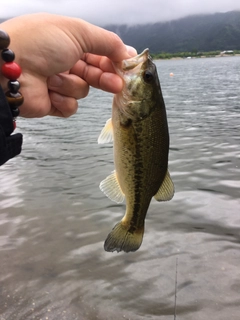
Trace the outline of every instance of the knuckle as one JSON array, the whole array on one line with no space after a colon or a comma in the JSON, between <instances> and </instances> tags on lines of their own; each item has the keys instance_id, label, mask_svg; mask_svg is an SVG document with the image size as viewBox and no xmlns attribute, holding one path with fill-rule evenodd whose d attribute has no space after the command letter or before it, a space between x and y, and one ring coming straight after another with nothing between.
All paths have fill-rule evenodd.
<instances>
[{"instance_id":1,"label":"knuckle","mask_svg":"<svg viewBox=\"0 0 240 320\"><path fill-rule=\"evenodd\" d=\"M72 98L67 98L65 99L66 103L64 107L65 108L61 110L62 114L64 118L67 118L71 116L77 112L78 108L78 104L76 100Z\"/></svg>"}]
</instances>

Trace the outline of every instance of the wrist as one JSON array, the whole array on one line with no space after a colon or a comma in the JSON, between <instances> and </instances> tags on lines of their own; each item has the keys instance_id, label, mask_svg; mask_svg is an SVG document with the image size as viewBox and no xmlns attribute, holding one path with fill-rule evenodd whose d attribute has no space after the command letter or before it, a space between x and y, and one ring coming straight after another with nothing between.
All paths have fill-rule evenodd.
<instances>
[{"instance_id":1,"label":"wrist","mask_svg":"<svg viewBox=\"0 0 240 320\"><path fill-rule=\"evenodd\" d=\"M17 80L21 73L21 69L19 65L14 62L15 56L14 52L8 48L10 43L10 38L8 34L4 31L0 29L0 40L1 62L1 67L0 71L1 77L6 78L8 90L5 94L7 100L11 110L13 118L14 124L15 129L15 122L16 118L19 114L19 109L18 107L22 105L23 101L23 97L19 91L20 85L19 81ZM3 82L4 85L4 79Z\"/></svg>"}]
</instances>

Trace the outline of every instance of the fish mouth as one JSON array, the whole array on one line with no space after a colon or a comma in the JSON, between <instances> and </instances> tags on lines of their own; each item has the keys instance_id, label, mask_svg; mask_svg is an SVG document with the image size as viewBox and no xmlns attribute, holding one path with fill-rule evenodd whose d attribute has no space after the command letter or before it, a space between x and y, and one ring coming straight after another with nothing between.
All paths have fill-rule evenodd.
<instances>
[{"instance_id":1,"label":"fish mouth","mask_svg":"<svg viewBox=\"0 0 240 320\"><path fill-rule=\"evenodd\" d=\"M149 50L148 48L143 51L143 52L136 56L122 61L122 69L123 71L127 71L133 69L140 64L141 64L145 62L149 59Z\"/></svg>"},{"instance_id":2,"label":"fish mouth","mask_svg":"<svg viewBox=\"0 0 240 320\"><path fill-rule=\"evenodd\" d=\"M123 62L117 63L113 63L114 68L117 74L123 77L124 73L133 69L137 67L137 66L141 66L144 63L149 59L151 59L151 58L149 54L149 50L148 48L143 51L143 52L136 56L122 61Z\"/></svg>"}]
</instances>

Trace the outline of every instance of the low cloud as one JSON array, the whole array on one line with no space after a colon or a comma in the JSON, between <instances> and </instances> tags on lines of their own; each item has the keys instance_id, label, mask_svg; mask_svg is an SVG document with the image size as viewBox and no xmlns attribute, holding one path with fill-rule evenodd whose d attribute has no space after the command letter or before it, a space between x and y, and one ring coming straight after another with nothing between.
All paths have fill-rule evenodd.
<instances>
[{"instance_id":1,"label":"low cloud","mask_svg":"<svg viewBox=\"0 0 240 320\"><path fill-rule=\"evenodd\" d=\"M0 18L6 18L29 13L40 12L46 12L70 16L78 17L99 25L116 24L140 24L171 20L194 14L200 14L220 12L225 12L235 10L240 10L240 0L201 0L173 0L169 1L161 0L122 0L117 2L110 0L90 0L85 2L77 0L58 0L56 3L56 0L21 0L21 5L19 5L19 0L7 0L1 8Z\"/></svg>"}]
</instances>

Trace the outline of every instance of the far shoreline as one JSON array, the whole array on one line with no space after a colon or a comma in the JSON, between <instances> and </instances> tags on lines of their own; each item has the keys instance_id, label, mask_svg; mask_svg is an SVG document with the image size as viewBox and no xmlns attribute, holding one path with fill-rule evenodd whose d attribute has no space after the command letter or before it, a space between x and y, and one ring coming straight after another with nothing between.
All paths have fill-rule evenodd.
<instances>
[{"instance_id":1,"label":"far shoreline","mask_svg":"<svg viewBox=\"0 0 240 320\"><path fill-rule=\"evenodd\" d=\"M179 57L178 54L167 53L153 54L151 55L154 60L185 60L211 58L215 58L234 57L240 57L240 53L238 50L238 52L230 54L219 53L213 54L212 52L201 54L203 55L197 54L192 54L189 52L187 52L179 53Z\"/></svg>"}]
</instances>

